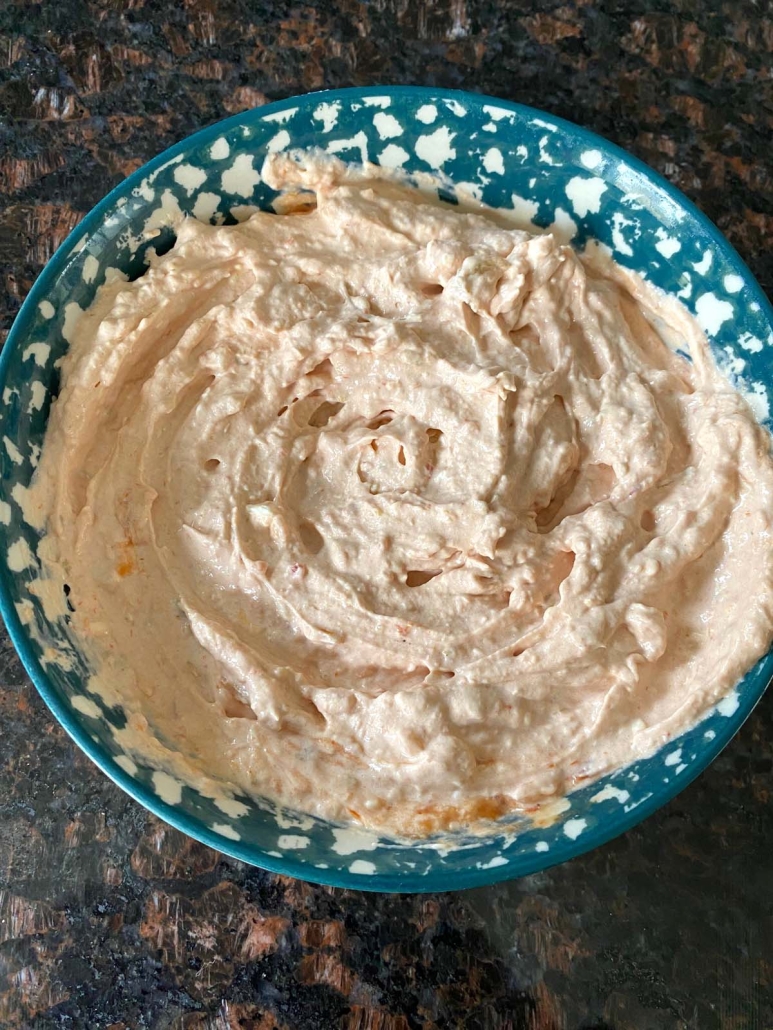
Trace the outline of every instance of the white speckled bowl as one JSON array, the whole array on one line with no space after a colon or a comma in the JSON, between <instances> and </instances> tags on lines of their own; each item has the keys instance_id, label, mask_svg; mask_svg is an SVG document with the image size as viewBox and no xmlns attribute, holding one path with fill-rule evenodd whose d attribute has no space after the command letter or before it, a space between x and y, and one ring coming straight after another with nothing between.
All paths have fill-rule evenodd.
<instances>
[{"instance_id":1,"label":"white speckled bowl","mask_svg":"<svg viewBox=\"0 0 773 1030\"><path fill-rule=\"evenodd\" d=\"M268 801L244 797L211 798L120 751L113 732L125 716L88 693L85 662L69 642L63 622L48 619L28 588L37 571L37 535L25 522L14 495L33 475L58 377L55 361L65 350L68 327L114 267L136 276L145 268L144 231L157 226L156 250L172 244L171 217L182 211L206 220L232 220L273 199L257 171L266 152L291 147L320 147L348 161L368 160L414 172L441 172L494 206L514 208L540 226L554 225L580 247L592 236L612 247L616 258L688 304L702 324L721 363L767 423L773 371L773 312L748 270L713 225L663 179L601 138L534 110L476 95L419 88L386 87L306 95L248 112L197 133L141 168L104 199L67 239L36 282L15 323L0 360L3 446L0 450L0 609L26 668L56 717L91 758L131 795L171 824L225 853L275 871L332 884L382 890L441 890L477 885L529 873L581 853L619 834L671 798L710 762L748 716L773 673L773 656L767 654L702 722L655 755L571 795L554 806L552 823L540 827L509 818L496 823L487 839L463 835L407 845L279 809Z\"/></svg>"}]
</instances>

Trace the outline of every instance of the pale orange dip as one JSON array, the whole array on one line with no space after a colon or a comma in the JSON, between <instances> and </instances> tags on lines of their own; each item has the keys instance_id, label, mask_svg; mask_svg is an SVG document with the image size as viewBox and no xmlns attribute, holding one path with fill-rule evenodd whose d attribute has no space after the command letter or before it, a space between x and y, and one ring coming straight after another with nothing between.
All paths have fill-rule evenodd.
<instances>
[{"instance_id":1,"label":"pale orange dip","mask_svg":"<svg viewBox=\"0 0 773 1030\"><path fill-rule=\"evenodd\" d=\"M685 309L596 251L582 256L553 238L510 228L494 213L462 211L374 173L275 155L262 172L275 188L302 187L317 194L310 213L258 213L235 227L183 221L175 246L134 283L117 279L102 287L73 334L32 493L47 576L70 587L71 630L93 671L89 689L121 704L129 717L120 745L193 783L199 775L307 812L401 834L419 834L534 805L654 751L697 720L734 685L771 641L773 471L768 437L714 364L703 334Z\"/></svg>"}]
</instances>

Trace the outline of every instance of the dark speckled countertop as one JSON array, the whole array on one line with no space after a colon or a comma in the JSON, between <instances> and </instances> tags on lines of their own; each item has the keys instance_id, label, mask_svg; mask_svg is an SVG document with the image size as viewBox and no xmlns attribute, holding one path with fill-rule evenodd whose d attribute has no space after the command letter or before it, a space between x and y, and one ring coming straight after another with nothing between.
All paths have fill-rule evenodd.
<instances>
[{"instance_id":1,"label":"dark speckled countertop","mask_svg":"<svg viewBox=\"0 0 773 1030\"><path fill-rule=\"evenodd\" d=\"M110 783L71 743L40 702L4 634L0 640L0 1027L191 1030L435 1030L773 1030L773 693L766 698L720 760L672 803L628 834L591 854L527 879L469 892L427 896L381 896L312 886L241 865L197 844L153 818ZM773 15L767 0L611 0L568 3L501 0L327 0L316 5L254 0L0 0L0 333L3 338L35 276L68 232L111 186L163 148L223 116L307 89L393 82L460 87L532 104L598 131L657 168L699 205L731 239L769 294L773 285Z\"/></svg>"}]
</instances>

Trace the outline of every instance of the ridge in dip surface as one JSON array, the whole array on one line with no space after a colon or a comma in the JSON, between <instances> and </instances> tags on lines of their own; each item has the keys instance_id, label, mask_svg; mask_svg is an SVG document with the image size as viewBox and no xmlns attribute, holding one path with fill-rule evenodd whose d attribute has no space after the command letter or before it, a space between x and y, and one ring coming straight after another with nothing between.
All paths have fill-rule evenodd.
<instances>
[{"instance_id":1,"label":"ridge in dip surface","mask_svg":"<svg viewBox=\"0 0 773 1030\"><path fill-rule=\"evenodd\" d=\"M699 326L683 307L594 250L581 256L554 238L509 228L494 212L455 209L369 169L274 154L261 173L275 188L291 190L277 214L259 212L235 227L183 221L175 246L136 281L105 284L73 333L31 497L47 578L69 585L72 633L93 670L89 688L123 705L129 719L120 744L190 783L205 776L322 816L417 835L533 806L656 749L701 717L768 647L771 638L773 473L767 435L715 366Z\"/></svg>"}]
</instances>

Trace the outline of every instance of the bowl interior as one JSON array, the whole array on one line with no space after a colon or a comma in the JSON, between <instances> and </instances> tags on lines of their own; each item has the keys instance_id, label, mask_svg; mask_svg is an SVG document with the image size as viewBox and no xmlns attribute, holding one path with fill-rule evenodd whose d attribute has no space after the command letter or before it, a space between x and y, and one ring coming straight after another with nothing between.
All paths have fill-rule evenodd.
<instances>
[{"instance_id":1,"label":"bowl interior","mask_svg":"<svg viewBox=\"0 0 773 1030\"><path fill-rule=\"evenodd\" d=\"M172 222L182 212L207 221L233 222L270 203L274 195L258 176L264 154L281 149L320 147L346 161L370 160L385 166L448 177L441 194L451 200L455 183L492 206L514 209L524 222L552 228L579 247L592 237L611 247L616 259L682 300L697 315L729 377L745 392L760 420L769 424L769 389L773 384L773 312L746 267L716 229L673 188L641 164L597 136L537 111L481 96L445 91L391 87L313 94L269 105L210 127L169 150L123 182L90 213L58 251L36 283L14 325L0 360L3 446L0 451L0 608L26 667L49 706L78 744L124 789L164 819L223 852L276 871L333 884L383 890L434 890L464 887L529 873L591 848L623 831L674 795L712 760L753 708L773 672L773 657L767 654L700 724L655 754L556 803L536 825L503 819L487 838L460 835L408 845L277 808L270 802L242 797L214 800L119 751L112 732L125 717L87 692L84 662L68 642L60 622L49 620L29 587L37 572L37 533L25 522L17 499L33 474L58 380L58 363L73 325L102 282L118 270L134 278L144 270L149 246L161 251L173 245Z\"/></svg>"}]
</instances>

